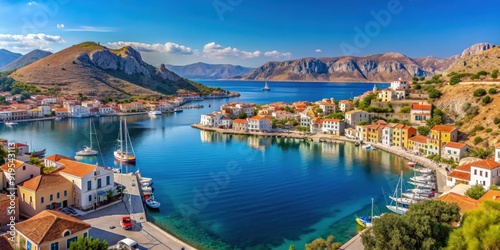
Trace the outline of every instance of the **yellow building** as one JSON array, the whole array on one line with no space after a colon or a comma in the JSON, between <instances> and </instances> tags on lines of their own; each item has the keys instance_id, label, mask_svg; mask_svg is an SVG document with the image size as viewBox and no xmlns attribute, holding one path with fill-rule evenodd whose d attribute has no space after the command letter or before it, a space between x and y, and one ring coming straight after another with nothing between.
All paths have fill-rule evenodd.
<instances>
[{"instance_id":1,"label":"yellow building","mask_svg":"<svg viewBox=\"0 0 500 250\"><path fill-rule=\"evenodd\" d=\"M367 128L368 125L356 125L356 136L358 140L367 141L368 141L368 137Z\"/></svg>"},{"instance_id":2,"label":"yellow building","mask_svg":"<svg viewBox=\"0 0 500 250\"><path fill-rule=\"evenodd\" d=\"M26 181L18 185L18 193L20 209L20 213L24 216L29 217L33 216L46 209L53 209L61 207L66 207L73 204L73 184L69 180L58 174L47 174L43 175L40 175Z\"/></svg>"},{"instance_id":3,"label":"yellow building","mask_svg":"<svg viewBox=\"0 0 500 250\"><path fill-rule=\"evenodd\" d=\"M432 142L429 143L429 146L432 147L433 154L438 155L442 154L441 153L442 149L446 143L451 142L457 142L458 140L458 128L457 130L454 126L442 125L437 125L432 128L431 127L430 136L432 138Z\"/></svg>"},{"instance_id":4,"label":"yellow building","mask_svg":"<svg viewBox=\"0 0 500 250\"><path fill-rule=\"evenodd\" d=\"M32 217L29 219L15 225L16 232L15 241L15 246L28 250L38 250L61 249L69 249L69 246L72 241L76 241L78 237L88 237L91 225L73 217L62 213L50 210L45 210Z\"/></svg>"},{"instance_id":5,"label":"yellow building","mask_svg":"<svg viewBox=\"0 0 500 250\"><path fill-rule=\"evenodd\" d=\"M428 146L427 144L430 139L430 138L423 136L418 135L413 137L408 140L409 141L409 145L408 149L414 152L415 153L419 153L424 156L427 156L428 154Z\"/></svg>"},{"instance_id":6,"label":"yellow building","mask_svg":"<svg viewBox=\"0 0 500 250\"><path fill-rule=\"evenodd\" d=\"M395 146L405 148L410 148L409 139L414 136L415 136L417 132L415 128L411 126L409 126L402 124L397 124L392 130L392 145Z\"/></svg>"},{"instance_id":7,"label":"yellow building","mask_svg":"<svg viewBox=\"0 0 500 250\"><path fill-rule=\"evenodd\" d=\"M373 124L367 126L368 141L372 143L381 143L382 137L382 130L384 127L384 125L378 124Z\"/></svg>"}]
</instances>

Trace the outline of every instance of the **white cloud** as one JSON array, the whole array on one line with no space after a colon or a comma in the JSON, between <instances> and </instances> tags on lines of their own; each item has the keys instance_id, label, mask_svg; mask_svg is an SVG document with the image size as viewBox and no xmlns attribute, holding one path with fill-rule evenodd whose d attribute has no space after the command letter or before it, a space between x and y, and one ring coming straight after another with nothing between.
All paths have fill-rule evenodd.
<instances>
[{"instance_id":1,"label":"white cloud","mask_svg":"<svg viewBox=\"0 0 500 250\"><path fill-rule=\"evenodd\" d=\"M276 50L272 50L274 51L265 52L264 55L264 56L268 57L277 58L275 59L282 58L289 58L291 57L291 53L289 52L285 52L283 53Z\"/></svg>"},{"instance_id":2,"label":"white cloud","mask_svg":"<svg viewBox=\"0 0 500 250\"><path fill-rule=\"evenodd\" d=\"M57 24L57 26L56 24L57 28L62 29L64 28L64 24Z\"/></svg>"},{"instance_id":3,"label":"white cloud","mask_svg":"<svg viewBox=\"0 0 500 250\"><path fill-rule=\"evenodd\" d=\"M54 44L63 43L67 42L59 36L53 36L40 33L38 34L19 35L17 34L0 34L0 47L11 51L22 52L28 52L34 50L34 49L51 50L50 45Z\"/></svg>"},{"instance_id":4,"label":"white cloud","mask_svg":"<svg viewBox=\"0 0 500 250\"><path fill-rule=\"evenodd\" d=\"M199 51L198 50L194 50L189 47L170 42L163 44L157 43L153 44L134 42L130 42L121 41L117 42L108 43L108 46L115 48L120 48L126 46L130 46L141 52L156 52L169 54L190 55L198 55Z\"/></svg>"},{"instance_id":5,"label":"white cloud","mask_svg":"<svg viewBox=\"0 0 500 250\"><path fill-rule=\"evenodd\" d=\"M29 6L39 5L38 4L38 3L34 1L31 1L26 4Z\"/></svg>"},{"instance_id":6,"label":"white cloud","mask_svg":"<svg viewBox=\"0 0 500 250\"><path fill-rule=\"evenodd\" d=\"M227 58L234 58L247 59L256 58L260 56L262 52L258 51L251 52L245 51L243 51L236 48L226 47L225 48L220 45L215 43L216 42L212 42L205 45L204 45L203 49L203 53L205 57L220 59Z\"/></svg>"},{"instance_id":7,"label":"white cloud","mask_svg":"<svg viewBox=\"0 0 500 250\"><path fill-rule=\"evenodd\" d=\"M66 31L77 32L114 32L115 30L115 28L111 27L105 27L87 26L80 26L76 28L69 28L63 29ZM64 28L64 24L63 27Z\"/></svg>"},{"instance_id":8,"label":"white cloud","mask_svg":"<svg viewBox=\"0 0 500 250\"><path fill-rule=\"evenodd\" d=\"M316 49L315 52L317 53L321 53L323 51L320 49Z\"/></svg>"}]
</instances>

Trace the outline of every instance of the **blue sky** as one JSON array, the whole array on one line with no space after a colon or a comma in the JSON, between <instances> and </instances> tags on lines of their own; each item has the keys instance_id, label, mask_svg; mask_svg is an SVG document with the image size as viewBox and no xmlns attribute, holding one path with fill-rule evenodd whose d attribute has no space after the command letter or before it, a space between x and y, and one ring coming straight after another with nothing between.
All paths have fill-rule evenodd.
<instances>
[{"instance_id":1,"label":"blue sky","mask_svg":"<svg viewBox=\"0 0 500 250\"><path fill-rule=\"evenodd\" d=\"M55 52L75 44L86 41L95 41L110 47L131 45L141 51L145 60L154 65L162 63L182 65L200 61L210 63L228 63L255 67L272 60L283 60L307 57L330 57L346 55L360 56L395 51L414 57L433 56L446 57L461 53L463 49L477 42L500 43L500 17L497 13L500 2L493 0L486 0L478 3L462 0L352 0L348 1L328 0L305 1L283 0L266 1L260 0L191 0L187 1L83 0L0 0L0 48L22 53L39 48Z\"/></svg>"}]
</instances>

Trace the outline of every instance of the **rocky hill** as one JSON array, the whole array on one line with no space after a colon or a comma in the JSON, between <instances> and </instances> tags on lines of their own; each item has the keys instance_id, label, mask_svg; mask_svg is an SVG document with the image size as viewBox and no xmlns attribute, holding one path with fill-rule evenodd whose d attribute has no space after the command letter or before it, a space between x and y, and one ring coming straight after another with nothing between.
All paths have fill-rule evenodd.
<instances>
[{"instance_id":1,"label":"rocky hill","mask_svg":"<svg viewBox=\"0 0 500 250\"><path fill-rule=\"evenodd\" d=\"M417 58L413 59L399 53L389 52L391 53L370 55L365 57L357 57L351 56L328 58L305 58L280 62L269 62L242 77L242 79L249 80L288 80L311 81L364 81L387 82L399 78L410 79L414 76L432 76L445 70L456 58L456 56L442 59L434 57Z\"/></svg>"},{"instance_id":2,"label":"rocky hill","mask_svg":"<svg viewBox=\"0 0 500 250\"><path fill-rule=\"evenodd\" d=\"M22 54L10 52L10 51L4 49L0 49L0 67L2 67L12 62L22 56Z\"/></svg>"},{"instance_id":3,"label":"rocky hill","mask_svg":"<svg viewBox=\"0 0 500 250\"><path fill-rule=\"evenodd\" d=\"M52 53L48 51L38 50L34 50L18 58L12 62L2 67L0 67L0 72L3 71L8 71L18 69L26 66L43 58L52 54Z\"/></svg>"},{"instance_id":4,"label":"rocky hill","mask_svg":"<svg viewBox=\"0 0 500 250\"><path fill-rule=\"evenodd\" d=\"M453 72L476 73L483 70L489 72L495 69L500 69L500 47L493 46L488 47L480 47L484 50L473 50L467 49L461 54L466 55L457 59L449 68L446 72Z\"/></svg>"},{"instance_id":5,"label":"rocky hill","mask_svg":"<svg viewBox=\"0 0 500 250\"><path fill-rule=\"evenodd\" d=\"M193 64L182 66L166 65L166 68L174 72L182 77L190 79L224 79L233 77L242 76L254 70L256 68L251 68L243 67L238 65L222 64L208 64L199 62Z\"/></svg>"},{"instance_id":6,"label":"rocky hill","mask_svg":"<svg viewBox=\"0 0 500 250\"><path fill-rule=\"evenodd\" d=\"M167 69L163 64L160 68L156 68L143 61L140 53L130 47L113 50L92 42L80 43L53 54L15 71L10 76L16 80L34 85L42 90L57 89L61 95L74 95L81 93L85 95L103 97L107 96L118 97L143 96L157 96L161 94L173 94L184 91L193 91L198 92L208 90L205 86L182 78Z\"/></svg>"},{"instance_id":7,"label":"rocky hill","mask_svg":"<svg viewBox=\"0 0 500 250\"><path fill-rule=\"evenodd\" d=\"M465 57L475 55L481 53L486 50L488 50L495 47L496 46L490 43L476 43L463 51L460 57Z\"/></svg>"}]
</instances>

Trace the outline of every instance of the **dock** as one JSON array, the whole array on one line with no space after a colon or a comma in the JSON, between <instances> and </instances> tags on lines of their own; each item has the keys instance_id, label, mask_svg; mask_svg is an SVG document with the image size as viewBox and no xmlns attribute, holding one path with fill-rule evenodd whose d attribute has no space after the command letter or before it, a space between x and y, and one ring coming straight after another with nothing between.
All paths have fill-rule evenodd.
<instances>
[{"instance_id":1,"label":"dock","mask_svg":"<svg viewBox=\"0 0 500 250\"><path fill-rule=\"evenodd\" d=\"M364 249L364 245L362 244L362 240L361 235L368 229L364 229L364 230L360 232L355 236L352 238L347 242L340 247L339 250L362 250Z\"/></svg>"}]
</instances>

